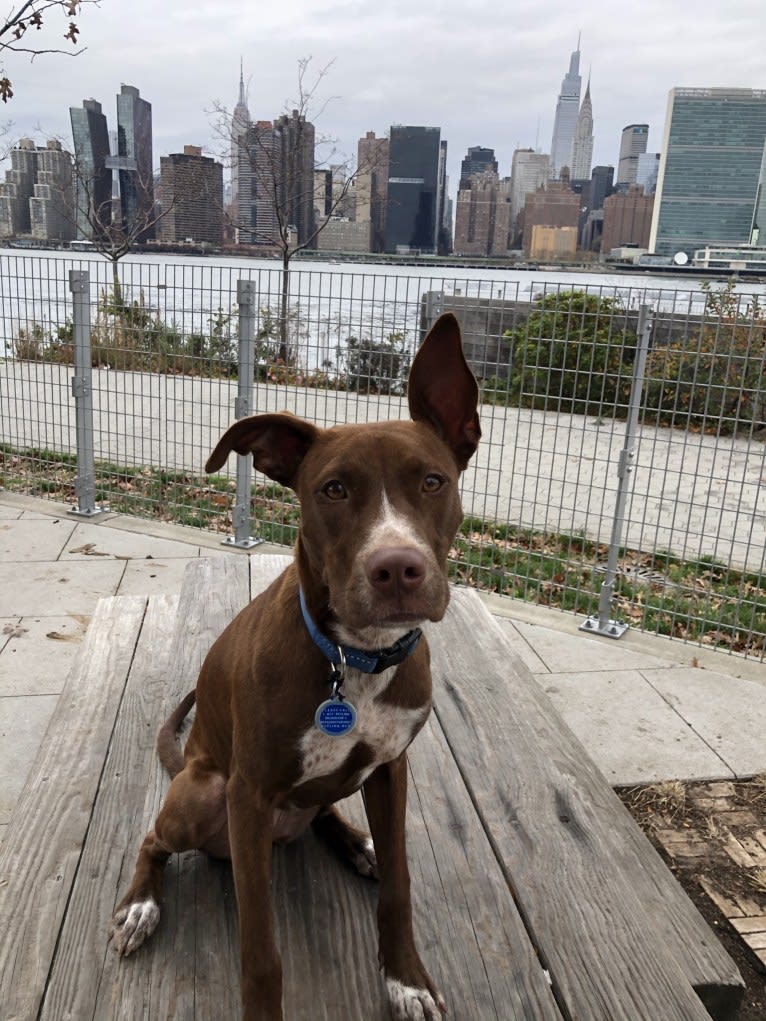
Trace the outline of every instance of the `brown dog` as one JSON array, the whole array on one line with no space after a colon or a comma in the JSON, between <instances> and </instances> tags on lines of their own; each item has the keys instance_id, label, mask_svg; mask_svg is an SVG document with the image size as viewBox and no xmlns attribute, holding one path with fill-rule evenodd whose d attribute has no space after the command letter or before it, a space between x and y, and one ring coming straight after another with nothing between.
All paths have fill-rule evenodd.
<instances>
[{"instance_id":1,"label":"brown dog","mask_svg":"<svg viewBox=\"0 0 766 1021\"><path fill-rule=\"evenodd\" d=\"M232 860L240 920L243 1015L246 1021L282 1019L281 964L274 936L270 889L271 844L298 836L310 823L363 874L379 874L379 951L394 1017L435 1021L445 1006L414 947L405 841L406 751L432 707L429 653L417 624L443 618L449 598L445 561L462 516L457 481L480 440L476 382L464 359L457 320L447 313L436 322L413 361L407 392L412 421L340 426L325 431L289 414L267 414L239 420L222 436L205 468L218 471L231 451L252 453L255 467L298 493L303 516L293 564L230 623L207 655L196 687L161 730L157 748L173 779L155 827L142 844L132 885L115 912L111 930L116 950L125 956L142 944L158 924L163 870L169 854L195 848ZM372 839L348 825L332 806L362 787ZM182 758L173 735L196 698L196 715Z\"/></svg>"}]
</instances>

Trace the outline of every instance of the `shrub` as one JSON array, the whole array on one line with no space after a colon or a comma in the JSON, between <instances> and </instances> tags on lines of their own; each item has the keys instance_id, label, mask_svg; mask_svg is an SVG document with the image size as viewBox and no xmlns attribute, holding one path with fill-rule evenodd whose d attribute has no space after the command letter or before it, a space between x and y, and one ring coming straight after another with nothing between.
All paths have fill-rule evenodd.
<instances>
[{"instance_id":1,"label":"shrub","mask_svg":"<svg viewBox=\"0 0 766 1021\"><path fill-rule=\"evenodd\" d=\"M411 357L404 332L392 332L384 340L377 342L369 339L349 336L344 345L336 348L339 368L344 377L346 390L367 394L401 394L405 392Z\"/></svg>"},{"instance_id":2,"label":"shrub","mask_svg":"<svg viewBox=\"0 0 766 1021\"><path fill-rule=\"evenodd\" d=\"M654 348L647 359L645 394L647 416L660 424L693 428L729 435L743 426L753 429L766 424L766 386L763 381L766 368L766 318L756 299L742 312L731 282L717 292L703 284L707 294L704 321L697 336L690 341L671 343L667 346Z\"/></svg>"},{"instance_id":3,"label":"shrub","mask_svg":"<svg viewBox=\"0 0 766 1021\"><path fill-rule=\"evenodd\" d=\"M509 402L517 406L544 409L551 408L568 413L598 415L603 414L623 415L630 391L631 365L635 356L636 337L625 328L623 310L619 300L570 290L538 298L528 321L505 334L512 346L511 373L507 388ZM500 382L495 380L489 391L490 399L497 399Z\"/></svg>"}]
</instances>

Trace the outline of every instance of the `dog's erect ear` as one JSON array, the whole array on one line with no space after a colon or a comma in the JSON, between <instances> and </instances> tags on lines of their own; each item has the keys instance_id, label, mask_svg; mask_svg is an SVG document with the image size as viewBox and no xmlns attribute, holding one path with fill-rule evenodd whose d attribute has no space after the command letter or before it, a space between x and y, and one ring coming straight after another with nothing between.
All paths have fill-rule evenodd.
<instances>
[{"instance_id":1,"label":"dog's erect ear","mask_svg":"<svg viewBox=\"0 0 766 1021\"><path fill-rule=\"evenodd\" d=\"M452 450L461 470L465 469L479 442L481 431L477 412L478 385L463 355L459 325L453 313L445 313L439 317L424 340L413 362L408 381L408 401L411 418L431 425Z\"/></svg>"},{"instance_id":2,"label":"dog's erect ear","mask_svg":"<svg viewBox=\"0 0 766 1021\"><path fill-rule=\"evenodd\" d=\"M214 472L221 468L232 449L239 454L252 453L255 468L281 484L292 487L300 464L319 431L314 425L288 413L275 413L248 417L238 420L222 436L205 464L206 473Z\"/></svg>"}]
</instances>

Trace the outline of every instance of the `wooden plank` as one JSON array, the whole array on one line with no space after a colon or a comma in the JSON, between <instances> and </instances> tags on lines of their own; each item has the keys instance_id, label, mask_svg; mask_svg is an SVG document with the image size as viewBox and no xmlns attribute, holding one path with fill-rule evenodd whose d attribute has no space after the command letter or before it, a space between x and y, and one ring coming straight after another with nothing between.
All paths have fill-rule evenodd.
<instances>
[{"instance_id":1,"label":"wooden plank","mask_svg":"<svg viewBox=\"0 0 766 1021\"><path fill-rule=\"evenodd\" d=\"M64 687L34 765L12 817L0 856L0 916L3 920L3 938L0 947L0 1001L5 1021L27 1021L38 1016L53 955L73 884L81 867L81 855L91 822L92 807L146 605L143 597L121 597L100 600Z\"/></svg>"},{"instance_id":2,"label":"wooden plank","mask_svg":"<svg viewBox=\"0 0 766 1021\"><path fill-rule=\"evenodd\" d=\"M566 727L475 593L456 589L447 617L431 638L437 714L531 933L550 971L557 998L573 1016L595 1021L667 1021L709 1018L691 986L703 997L714 1018L733 1018L743 990L736 968L570 730Z\"/></svg>"},{"instance_id":3,"label":"wooden plank","mask_svg":"<svg viewBox=\"0 0 766 1021\"><path fill-rule=\"evenodd\" d=\"M160 925L147 945L126 961L108 954L94 1012L94 1021L143 1017L164 1021L238 1017L240 1009L238 966L228 967L238 954L233 886L229 864L215 863L196 851L172 856L165 870L165 888ZM236 556L197 560L186 567L170 650L170 667L163 686L165 705L149 723L154 734L161 720L195 684L201 663L214 640L249 599L249 575L247 558ZM157 815L169 781L154 751L149 755L146 792L140 820L127 846L122 874L115 890L115 904L130 882L139 845ZM137 671L135 684L144 683Z\"/></svg>"},{"instance_id":4,"label":"wooden plank","mask_svg":"<svg viewBox=\"0 0 766 1021\"><path fill-rule=\"evenodd\" d=\"M253 599L261 591L265 589L292 561L294 557L280 554L257 554L250 557L250 567L251 589Z\"/></svg>"},{"instance_id":5,"label":"wooden plank","mask_svg":"<svg viewBox=\"0 0 766 1021\"><path fill-rule=\"evenodd\" d=\"M408 848L412 881L414 919L422 954L446 1000L450 1017L468 1021L560 1021L561 1015L540 961L533 949L507 883L436 718L433 714L408 751L412 781L408 797Z\"/></svg>"},{"instance_id":6,"label":"wooden plank","mask_svg":"<svg viewBox=\"0 0 766 1021\"><path fill-rule=\"evenodd\" d=\"M62 1018L83 1019L100 1017L95 1008L105 978L113 969L117 958L107 947L108 924L116 902L129 879L133 864L133 849L146 830L143 812L151 762L155 757L156 723L163 713L171 650L167 637L174 627L179 597L161 596L149 600L95 802L93 816L53 964L41 1017L42 1021L58 1021Z\"/></svg>"},{"instance_id":7,"label":"wooden plank","mask_svg":"<svg viewBox=\"0 0 766 1021\"><path fill-rule=\"evenodd\" d=\"M437 722L430 720L409 751L411 784L408 800L408 840L416 933L424 961L447 999L450 1015L468 1021L547 1021L558 1021L561 1017L540 964L531 947L507 885ZM311 835L288 848L275 848L275 903L283 958L286 1016L342 1021L351 1016L373 1021L389 1017L382 995L383 987L375 967L377 885L361 880L340 866ZM253 593L268 585L291 560L275 554L250 558ZM358 796L338 806L357 825L366 825Z\"/></svg>"},{"instance_id":8,"label":"wooden plank","mask_svg":"<svg viewBox=\"0 0 766 1021\"><path fill-rule=\"evenodd\" d=\"M541 965L530 944L507 885L436 721L430 721L411 749L412 779L408 802L408 841L416 937L423 959L446 999L450 1016L469 1021L562 1021ZM285 1017L313 1019L317 1021L342 1021L356 1017L371 1021L387 1021L390 1017L377 965L376 905L378 884L361 878L345 867L309 832L298 843L274 849L273 886L278 940L283 961ZM358 796L338 805L344 815L362 827L366 825Z\"/></svg>"}]
</instances>

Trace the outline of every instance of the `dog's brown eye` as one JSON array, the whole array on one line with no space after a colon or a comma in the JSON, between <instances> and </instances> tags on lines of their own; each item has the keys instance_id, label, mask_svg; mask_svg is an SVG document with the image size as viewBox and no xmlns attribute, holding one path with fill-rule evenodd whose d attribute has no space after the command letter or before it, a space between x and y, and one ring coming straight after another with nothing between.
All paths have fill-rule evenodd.
<instances>
[{"instance_id":1,"label":"dog's brown eye","mask_svg":"<svg viewBox=\"0 0 766 1021\"><path fill-rule=\"evenodd\" d=\"M441 476L433 473L426 476L423 483L423 491L429 493L433 493L441 489L445 482L445 479Z\"/></svg>"},{"instance_id":2,"label":"dog's brown eye","mask_svg":"<svg viewBox=\"0 0 766 1021\"><path fill-rule=\"evenodd\" d=\"M345 499L347 495L346 489L340 481L333 479L324 484L321 492L331 500L335 501Z\"/></svg>"}]
</instances>

